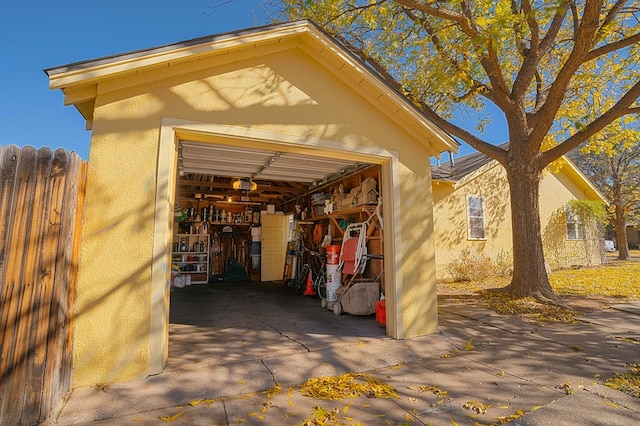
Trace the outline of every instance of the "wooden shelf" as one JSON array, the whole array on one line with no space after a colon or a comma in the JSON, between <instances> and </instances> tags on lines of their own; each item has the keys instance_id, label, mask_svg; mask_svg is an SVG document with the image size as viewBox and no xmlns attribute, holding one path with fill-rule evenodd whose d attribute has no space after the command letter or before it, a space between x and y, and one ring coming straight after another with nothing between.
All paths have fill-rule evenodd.
<instances>
[{"instance_id":1,"label":"wooden shelf","mask_svg":"<svg viewBox=\"0 0 640 426\"><path fill-rule=\"evenodd\" d=\"M343 210L335 211L329 214L317 216L308 219L305 221L312 222L316 222L324 220L329 220L331 217L338 218L349 216L360 213L373 213L368 210L375 210L376 204L363 204L363 205Z\"/></svg>"}]
</instances>

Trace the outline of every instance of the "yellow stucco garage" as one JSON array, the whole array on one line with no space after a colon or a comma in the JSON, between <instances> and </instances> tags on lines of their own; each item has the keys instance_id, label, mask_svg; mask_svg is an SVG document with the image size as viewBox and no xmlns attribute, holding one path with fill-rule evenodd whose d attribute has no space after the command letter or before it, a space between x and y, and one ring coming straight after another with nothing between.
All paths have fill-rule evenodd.
<instances>
[{"instance_id":1,"label":"yellow stucco garage","mask_svg":"<svg viewBox=\"0 0 640 426\"><path fill-rule=\"evenodd\" d=\"M425 118L420 112L323 31L306 20L209 37L47 69L51 88L63 90L66 105L73 105L80 111L92 132L89 159L86 205L81 245L75 330L73 386L136 380L161 372L166 364L172 226L179 144L184 141L259 149L380 165L385 239L384 252L385 284L387 299L387 335L400 339L437 332L437 318L430 157L458 149L455 141Z\"/></svg>"}]
</instances>

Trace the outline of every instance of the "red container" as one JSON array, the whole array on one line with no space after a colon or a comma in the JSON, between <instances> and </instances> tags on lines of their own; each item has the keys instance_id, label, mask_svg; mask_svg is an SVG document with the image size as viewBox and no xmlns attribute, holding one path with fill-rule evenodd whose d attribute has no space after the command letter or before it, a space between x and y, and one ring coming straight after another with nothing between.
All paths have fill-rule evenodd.
<instances>
[{"instance_id":1,"label":"red container","mask_svg":"<svg viewBox=\"0 0 640 426\"><path fill-rule=\"evenodd\" d=\"M376 321L382 325L386 325L386 307L385 300L387 299L383 299L376 302Z\"/></svg>"},{"instance_id":2,"label":"red container","mask_svg":"<svg viewBox=\"0 0 640 426\"><path fill-rule=\"evenodd\" d=\"M339 245L330 245L328 246L327 247L327 264L330 265L338 265L339 263L340 254L341 246Z\"/></svg>"}]
</instances>

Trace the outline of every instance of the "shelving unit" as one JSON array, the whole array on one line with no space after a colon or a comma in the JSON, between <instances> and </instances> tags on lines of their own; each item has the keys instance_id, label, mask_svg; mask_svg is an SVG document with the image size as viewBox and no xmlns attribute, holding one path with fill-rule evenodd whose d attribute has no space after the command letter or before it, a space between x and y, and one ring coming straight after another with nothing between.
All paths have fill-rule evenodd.
<instances>
[{"instance_id":1,"label":"shelving unit","mask_svg":"<svg viewBox=\"0 0 640 426\"><path fill-rule=\"evenodd\" d=\"M321 225L322 235L332 235L332 244L340 245L344 236L345 227L342 221L351 222L363 222L370 218L366 236L367 253L379 255L383 254L383 236L382 225L376 213L377 203L372 203L369 198L375 199L378 197L366 197L368 202L345 208L338 208L327 214L316 214L316 206L312 201L312 195L317 192L322 192L326 194L334 194L339 187L343 186L345 198L350 193L352 189L362 185L365 180L374 179L379 185L380 175L378 166L372 166L321 187L299 199L297 203L311 213L310 217L295 221L302 235L302 239L314 250L323 251L314 235L317 227ZM372 259L367 264L365 271L365 276L370 277L378 276L383 271L383 263L381 259Z\"/></svg>"},{"instance_id":2,"label":"shelving unit","mask_svg":"<svg viewBox=\"0 0 640 426\"><path fill-rule=\"evenodd\" d=\"M172 262L181 267L181 274L187 274L191 275L191 284L203 284L208 282L209 270L209 234L176 234L174 240L174 249L172 253Z\"/></svg>"}]
</instances>

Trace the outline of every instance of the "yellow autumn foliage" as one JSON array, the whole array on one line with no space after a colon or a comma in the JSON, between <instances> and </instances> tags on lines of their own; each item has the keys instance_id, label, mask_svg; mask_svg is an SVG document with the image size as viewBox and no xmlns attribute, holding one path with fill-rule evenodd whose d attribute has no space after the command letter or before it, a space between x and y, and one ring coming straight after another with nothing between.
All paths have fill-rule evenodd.
<instances>
[{"instance_id":1,"label":"yellow autumn foliage","mask_svg":"<svg viewBox=\"0 0 640 426\"><path fill-rule=\"evenodd\" d=\"M622 297L629 299L640 299L640 281L638 277L640 273L640 261L620 261L620 262L610 263L603 266L576 270L563 270L555 272L549 275L549 279L554 290L559 294L587 296L597 295Z\"/></svg>"},{"instance_id":2,"label":"yellow autumn foliage","mask_svg":"<svg viewBox=\"0 0 640 426\"><path fill-rule=\"evenodd\" d=\"M521 315L540 322L553 322L570 323L575 321L575 316L582 314L562 305L562 296L575 296L587 298L591 298L600 296L620 298L620 302L640 299L640 280L636 277L640 276L640 262L636 260L609 262L601 266L586 268L561 270L549 274L549 279L553 289L560 298L559 302L555 304L542 303L532 297L520 298L503 293L488 290L506 286L509 282L509 278L501 277L494 277L483 282L475 282L469 281L446 283L439 283L439 294L448 294L450 299L463 303L474 304L492 310L501 315Z\"/></svg>"},{"instance_id":3,"label":"yellow autumn foliage","mask_svg":"<svg viewBox=\"0 0 640 426\"><path fill-rule=\"evenodd\" d=\"M636 397L640 399L640 364L628 364L629 372L623 373L616 373L614 377L607 379L604 384L609 387L623 392Z\"/></svg>"},{"instance_id":4,"label":"yellow autumn foliage","mask_svg":"<svg viewBox=\"0 0 640 426\"><path fill-rule=\"evenodd\" d=\"M301 387L300 391L302 395L319 399L336 400L347 398L356 398L360 396L365 396L375 398L389 398L398 397L396 390L391 386L367 374L347 373L339 376L321 377L308 379Z\"/></svg>"}]
</instances>

